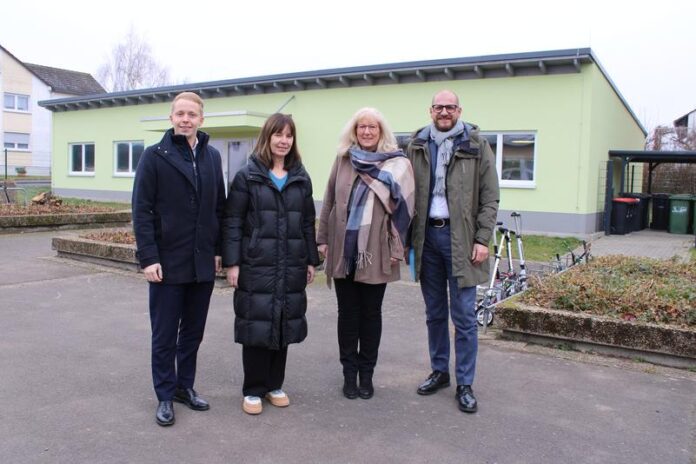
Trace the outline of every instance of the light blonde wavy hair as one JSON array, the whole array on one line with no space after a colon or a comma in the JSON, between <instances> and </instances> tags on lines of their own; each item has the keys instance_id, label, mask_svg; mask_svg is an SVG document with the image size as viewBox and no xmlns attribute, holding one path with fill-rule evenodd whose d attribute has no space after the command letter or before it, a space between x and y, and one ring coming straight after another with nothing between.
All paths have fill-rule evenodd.
<instances>
[{"instance_id":1,"label":"light blonde wavy hair","mask_svg":"<svg viewBox=\"0 0 696 464\"><path fill-rule=\"evenodd\" d=\"M377 148L377 152L393 152L399 149L396 138L387 123L383 115L377 109L369 107L365 107L358 110L347 123L341 133L337 152L339 156L346 155L349 149L353 147L359 147L356 132L358 121L362 118L367 116L375 119L379 125L380 129L380 136Z\"/></svg>"}]
</instances>

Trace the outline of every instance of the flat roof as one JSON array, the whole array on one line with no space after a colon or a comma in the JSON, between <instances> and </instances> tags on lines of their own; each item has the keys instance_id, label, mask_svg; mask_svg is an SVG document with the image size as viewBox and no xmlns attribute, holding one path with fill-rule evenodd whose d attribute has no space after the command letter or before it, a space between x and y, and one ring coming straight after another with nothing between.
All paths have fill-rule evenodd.
<instances>
[{"instance_id":1,"label":"flat roof","mask_svg":"<svg viewBox=\"0 0 696 464\"><path fill-rule=\"evenodd\" d=\"M630 162L655 163L696 163L696 151L644 151L622 150L609 150L609 158L615 158L624 159Z\"/></svg>"},{"instance_id":2,"label":"flat roof","mask_svg":"<svg viewBox=\"0 0 696 464\"><path fill-rule=\"evenodd\" d=\"M556 74L580 73L582 64L595 63L599 68L627 110L643 132L647 132L607 74L590 48L572 49L466 57L349 67L251 77L135 90L40 101L40 105L54 112L69 111L107 107L136 105L171 101L177 93L191 90L204 98L210 98L310 90L410 83Z\"/></svg>"}]
</instances>

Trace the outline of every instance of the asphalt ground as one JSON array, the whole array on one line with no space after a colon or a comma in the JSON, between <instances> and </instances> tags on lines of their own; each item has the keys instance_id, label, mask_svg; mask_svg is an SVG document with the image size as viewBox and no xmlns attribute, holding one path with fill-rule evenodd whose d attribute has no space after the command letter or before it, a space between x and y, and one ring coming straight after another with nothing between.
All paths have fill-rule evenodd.
<instances>
[{"instance_id":1,"label":"asphalt ground","mask_svg":"<svg viewBox=\"0 0 696 464\"><path fill-rule=\"evenodd\" d=\"M195 412L175 403L176 425L164 429L154 423L156 400L151 386L147 286L141 275L56 258L50 247L51 232L0 236L0 329L0 463L536 463L696 463L696 373L642 363L497 340L492 329L481 339L474 390L479 401L479 413L468 415L456 409L454 386L424 398L414 391L429 372L423 302L417 284L404 281L388 285L383 310L384 326L380 357L375 374L376 395L370 400L348 400L341 395L342 377L338 357L335 296L320 279L308 289L309 336L304 343L290 347L284 388L292 400L289 408L277 409L265 402L263 415L251 417L241 411L241 347L233 342L232 289L215 288L205 337L199 353L196 388L212 405L208 412Z\"/></svg>"}]
</instances>

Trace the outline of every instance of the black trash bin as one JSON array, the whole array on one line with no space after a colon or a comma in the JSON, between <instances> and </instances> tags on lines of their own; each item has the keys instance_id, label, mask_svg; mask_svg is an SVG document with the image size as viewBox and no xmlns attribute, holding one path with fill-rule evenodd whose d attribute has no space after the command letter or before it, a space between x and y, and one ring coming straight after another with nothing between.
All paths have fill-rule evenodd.
<instances>
[{"instance_id":1,"label":"black trash bin","mask_svg":"<svg viewBox=\"0 0 696 464\"><path fill-rule=\"evenodd\" d=\"M637 231L645 229L649 226L649 201L652 195L643 193L622 193L619 197L639 199L639 202L636 206L636 211L631 222L631 231Z\"/></svg>"},{"instance_id":2,"label":"black trash bin","mask_svg":"<svg viewBox=\"0 0 696 464\"><path fill-rule=\"evenodd\" d=\"M632 232L631 228L636 206L639 202L639 200L635 198L618 197L612 200L611 231L612 234L622 235Z\"/></svg>"},{"instance_id":3,"label":"black trash bin","mask_svg":"<svg viewBox=\"0 0 696 464\"><path fill-rule=\"evenodd\" d=\"M652 221L650 227L651 229L660 230L667 230L669 225L669 217L670 213L669 204L669 194L661 193L656 193L652 195Z\"/></svg>"}]
</instances>

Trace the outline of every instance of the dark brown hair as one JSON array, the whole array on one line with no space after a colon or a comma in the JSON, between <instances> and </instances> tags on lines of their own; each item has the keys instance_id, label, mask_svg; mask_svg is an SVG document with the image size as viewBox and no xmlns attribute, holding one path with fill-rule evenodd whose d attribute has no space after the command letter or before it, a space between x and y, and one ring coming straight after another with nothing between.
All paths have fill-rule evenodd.
<instances>
[{"instance_id":1,"label":"dark brown hair","mask_svg":"<svg viewBox=\"0 0 696 464\"><path fill-rule=\"evenodd\" d=\"M297 147L297 142L296 127L291 115L276 113L268 118L264 124L258 137L256 147L254 151L255 156L270 170L273 166L273 161L270 143L272 134L281 133L285 127L288 126L293 137L293 142L290 150L284 160L284 168L287 170L301 163L301 157Z\"/></svg>"}]
</instances>

